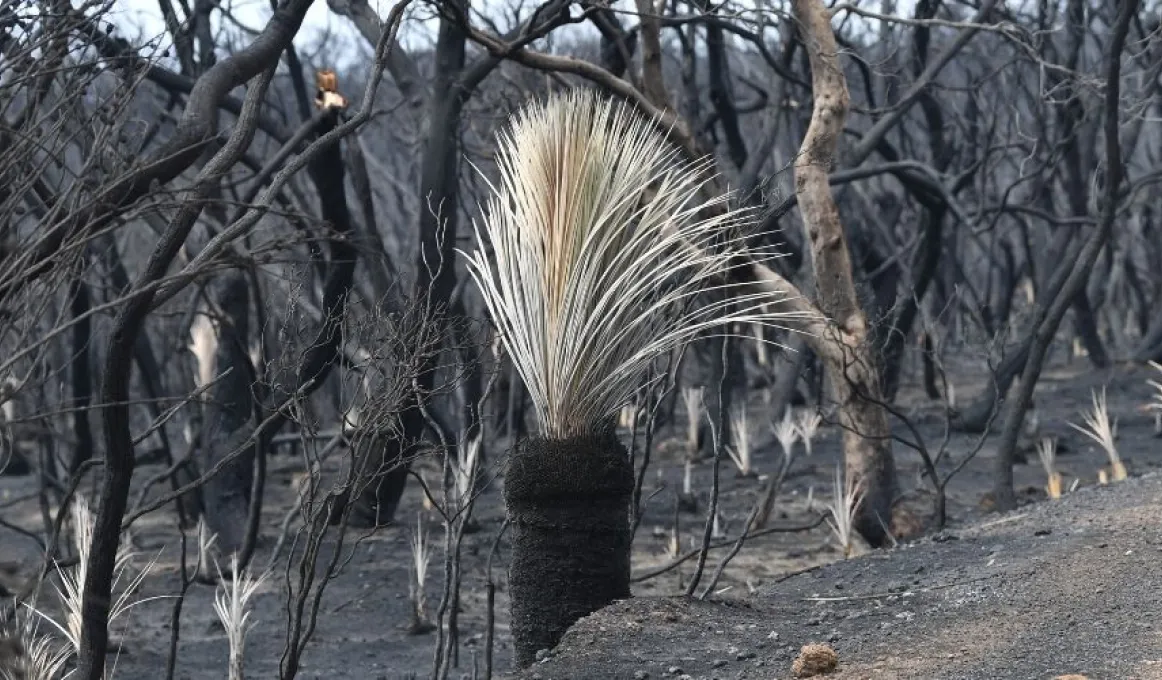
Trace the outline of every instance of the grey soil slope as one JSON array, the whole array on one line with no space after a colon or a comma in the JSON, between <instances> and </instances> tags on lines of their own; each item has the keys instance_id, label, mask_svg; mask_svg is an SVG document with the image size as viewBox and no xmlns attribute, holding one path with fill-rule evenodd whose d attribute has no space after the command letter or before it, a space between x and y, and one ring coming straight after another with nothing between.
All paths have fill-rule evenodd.
<instances>
[{"instance_id":1,"label":"grey soil slope","mask_svg":"<svg viewBox=\"0 0 1162 680\"><path fill-rule=\"evenodd\" d=\"M616 604L583 620L568 633L552 658L525 672L521 677L549 679L718 678L786 678L801 644L827 641L840 655L840 668L829 679L874 678L944 680L1035 680L1074 672L1095 680L1162 679L1162 477L1156 473L1108 487L1084 489L1059 501L1042 503L890 551L835 563L788 578L745 600L706 602L676 598L640 598Z\"/></svg>"}]
</instances>

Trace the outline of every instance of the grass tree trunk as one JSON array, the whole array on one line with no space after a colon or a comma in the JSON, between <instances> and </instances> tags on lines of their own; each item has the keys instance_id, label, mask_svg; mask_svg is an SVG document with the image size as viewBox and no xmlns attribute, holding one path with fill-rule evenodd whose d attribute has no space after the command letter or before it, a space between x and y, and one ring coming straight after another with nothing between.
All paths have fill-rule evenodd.
<instances>
[{"instance_id":1,"label":"grass tree trunk","mask_svg":"<svg viewBox=\"0 0 1162 680\"><path fill-rule=\"evenodd\" d=\"M627 452L612 432L559 439L538 437L523 440L510 455L504 489L507 514L511 525L513 548L509 570L512 628L517 664L522 667L532 665L539 650L553 648L572 623L606 605L630 596L630 550L632 539L628 515L634 479Z\"/></svg>"},{"instance_id":2,"label":"grass tree trunk","mask_svg":"<svg viewBox=\"0 0 1162 680\"><path fill-rule=\"evenodd\" d=\"M858 303L847 242L828 178L849 107L849 97L827 8L820 0L793 0L793 12L801 28L809 56L814 96L813 114L794 169L796 194L807 239L813 257L814 275L819 307L833 321L821 335L810 339L816 352L825 362L843 433L846 473L863 487L864 499L858 510L855 527L873 545L882 545L887 538L897 483L886 410L883 403L880 369L870 339L866 315Z\"/></svg>"}]
</instances>

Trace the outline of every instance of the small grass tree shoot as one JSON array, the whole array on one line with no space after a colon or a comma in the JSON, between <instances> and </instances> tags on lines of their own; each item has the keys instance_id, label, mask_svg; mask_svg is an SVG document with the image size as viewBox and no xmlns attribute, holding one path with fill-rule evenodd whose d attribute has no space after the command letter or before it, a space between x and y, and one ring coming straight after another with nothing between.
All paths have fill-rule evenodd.
<instances>
[{"instance_id":1,"label":"small grass tree shoot","mask_svg":"<svg viewBox=\"0 0 1162 680\"><path fill-rule=\"evenodd\" d=\"M253 599L265 579L264 574L253 578L246 567L239 568L238 555L231 555L231 578L228 580L219 573L219 584L215 596L213 607L226 632L229 649L229 659L228 674L229 680L244 680L245 643L247 634L254 624L251 618Z\"/></svg>"},{"instance_id":2,"label":"small grass tree shoot","mask_svg":"<svg viewBox=\"0 0 1162 680\"><path fill-rule=\"evenodd\" d=\"M1046 492L1049 498L1056 499L1061 497L1063 488L1063 477L1056 468L1056 441L1049 437L1044 437L1039 442L1037 446L1038 455L1047 476Z\"/></svg>"},{"instance_id":3,"label":"small grass tree shoot","mask_svg":"<svg viewBox=\"0 0 1162 680\"><path fill-rule=\"evenodd\" d=\"M484 219L475 225L479 248L468 257L469 269L504 344L529 393L539 425L539 434L517 443L507 460L504 493L512 540L509 580L515 656L519 667L533 663L539 650L553 648L568 627L581 617L630 594L630 507L634 478L627 452L612 428L619 409L634 398L657 360L709 330L721 332L732 323L777 323L786 315L768 312L787 296L731 284L733 269L758 256L744 245L744 228L755 218L751 211L727 209L728 196L700 197L710 181L711 160L686 164L659 123L628 106L580 89L532 103L518 111L499 141L498 182L493 184Z\"/></svg>"},{"instance_id":4,"label":"small grass tree shoot","mask_svg":"<svg viewBox=\"0 0 1162 680\"><path fill-rule=\"evenodd\" d=\"M797 432L800 439L803 442L805 454L809 457L812 452L812 444L814 439L818 432L823 420L822 416L816 411L804 409L799 412L795 422Z\"/></svg>"},{"instance_id":5,"label":"small grass tree shoot","mask_svg":"<svg viewBox=\"0 0 1162 680\"><path fill-rule=\"evenodd\" d=\"M738 470L738 474L743 477L749 477L754 475L752 464L750 433L747 418L745 402L732 409L731 415L733 444L726 449L728 453Z\"/></svg>"},{"instance_id":6,"label":"small grass tree shoot","mask_svg":"<svg viewBox=\"0 0 1162 680\"><path fill-rule=\"evenodd\" d=\"M863 497L862 489L849 475L845 475L841 466L836 468L832 502L825 508L828 516L826 520L847 559L867 552L868 547L860 535L856 532L854 523Z\"/></svg>"},{"instance_id":7,"label":"small grass tree shoot","mask_svg":"<svg viewBox=\"0 0 1162 680\"><path fill-rule=\"evenodd\" d=\"M1155 391L1152 400L1145 408L1154 414L1154 431L1155 435L1162 435L1162 382L1148 378L1147 382ZM1153 361L1149 362L1149 366L1162 374L1162 364Z\"/></svg>"},{"instance_id":8,"label":"small grass tree shoot","mask_svg":"<svg viewBox=\"0 0 1162 680\"><path fill-rule=\"evenodd\" d=\"M802 433L795 421L789 407L784 413L783 418L771 428L772 432L779 443L785 459L789 465L794 455L794 445L799 440Z\"/></svg>"},{"instance_id":9,"label":"small grass tree shoot","mask_svg":"<svg viewBox=\"0 0 1162 680\"><path fill-rule=\"evenodd\" d=\"M426 599L426 585L431 556L427 532L425 528L421 517L417 515L416 528L411 534L410 545L412 559L409 572L410 578L410 598L412 606L412 619L409 631L413 636L429 632L435 628L429 616Z\"/></svg>"},{"instance_id":10,"label":"small grass tree shoot","mask_svg":"<svg viewBox=\"0 0 1162 680\"><path fill-rule=\"evenodd\" d=\"M1104 470L1100 471L1104 479L1106 475L1114 481L1121 481L1127 478L1127 470L1116 447L1115 440L1116 424L1109 419L1106 391L1104 386L1100 392L1092 391L1092 407L1090 411L1082 413L1084 425L1069 423L1074 428L1098 444L1104 451L1109 459L1110 465L1108 473Z\"/></svg>"},{"instance_id":11,"label":"small grass tree shoot","mask_svg":"<svg viewBox=\"0 0 1162 680\"><path fill-rule=\"evenodd\" d=\"M686 416L687 429L686 436L687 461L692 461L698 458L699 446L699 434L704 407L703 394L703 388L686 386L681 388L681 394Z\"/></svg>"}]
</instances>

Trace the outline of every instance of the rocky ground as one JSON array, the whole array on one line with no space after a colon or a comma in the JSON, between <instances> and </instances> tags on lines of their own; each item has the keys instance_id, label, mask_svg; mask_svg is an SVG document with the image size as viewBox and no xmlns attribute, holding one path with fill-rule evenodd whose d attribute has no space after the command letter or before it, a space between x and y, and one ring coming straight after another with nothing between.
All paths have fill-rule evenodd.
<instances>
[{"instance_id":1,"label":"rocky ground","mask_svg":"<svg viewBox=\"0 0 1162 680\"><path fill-rule=\"evenodd\" d=\"M940 680L1031 680L1075 674L1094 679L1162 679L1162 475L1155 473L1116 485L1082 490L1061 501L1041 503L975 525L942 532L891 551L838 562L802 572L742 600L699 601L685 598L634 598L587 617L570 631L552 656L520 676L540 679L743 678L790 678L792 662L803 644L829 643L841 661L835 679L878 678Z\"/></svg>"}]
</instances>

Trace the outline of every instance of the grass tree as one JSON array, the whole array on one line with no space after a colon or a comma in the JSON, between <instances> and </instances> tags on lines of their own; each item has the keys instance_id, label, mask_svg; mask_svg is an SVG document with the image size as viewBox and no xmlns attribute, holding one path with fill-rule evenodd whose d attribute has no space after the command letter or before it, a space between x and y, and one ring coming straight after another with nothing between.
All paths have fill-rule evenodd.
<instances>
[{"instance_id":1,"label":"grass tree","mask_svg":"<svg viewBox=\"0 0 1162 680\"><path fill-rule=\"evenodd\" d=\"M244 680L245 643L247 634L255 622L251 620L252 600L264 582L265 574L254 578L246 567L239 567L238 555L232 555L230 577L229 581L219 573L219 582L213 605L215 611L226 632L229 651L228 680Z\"/></svg>"},{"instance_id":2,"label":"grass tree","mask_svg":"<svg viewBox=\"0 0 1162 680\"><path fill-rule=\"evenodd\" d=\"M1056 466L1056 441L1049 437L1043 437L1037 445L1037 452L1047 478L1046 491L1049 498L1056 499L1061 497L1063 488L1063 478Z\"/></svg>"},{"instance_id":3,"label":"grass tree","mask_svg":"<svg viewBox=\"0 0 1162 680\"><path fill-rule=\"evenodd\" d=\"M412 619L409 630L411 634L422 634L434 630L434 625L429 618L426 596L426 584L431 555L427 533L421 517L417 515L416 528L411 534L410 545L412 559L409 572L410 578L409 584L412 609Z\"/></svg>"},{"instance_id":4,"label":"grass tree","mask_svg":"<svg viewBox=\"0 0 1162 680\"><path fill-rule=\"evenodd\" d=\"M1092 407L1090 411L1082 413L1084 425L1069 423L1071 427L1085 435L1099 445L1106 454L1110 462L1109 473L1102 469L1101 473L1103 480L1107 475L1115 481L1121 481L1127 479L1127 470L1116 446L1116 423L1111 422L1108 412L1108 407L1105 387L1100 392L1092 391Z\"/></svg>"},{"instance_id":5,"label":"grass tree","mask_svg":"<svg viewBox=\"0 0 1162 680\"><path fill-rule=\"evenodd\" d=\"M1154 431L1156 435L1162 434L1162 383L1156 380L1148 379L1147 382L1155 391L1152 400L1145 408L1154 414ZM1152 361L1148 364L1155 370L1162 374L1162 364Z\"/></svg>"},{"instance_id":6,"label":"grass tree","mask_svg":"<svg viewBox=\"0 0 1162 680\"><path fill-rule=\"evenodd\" d=\"M476 231L479 248L467 257L470 272L532 401L540 432L516 444L507 461L504 494L513 543L509 575L513 637L518 665L531 665L539 650L554 647L570 624L606 604L629 596L631 533L629 509L634 479L626 448L616 439L613 426L618 410L635 396L656 360L708 330L722 331L729 323L777 323L781 316L762 307L780 301L780 294L734 285L733 269L755 257L745 246L743 230L754 216L748 211L726 209L728 196L700 197L709 180L709 162L684 163L657 120L589 92L576 89L521 108L499 140L498 179Z\"/></svg>"},{"instance_id":7,"label":"grass tree","mask_svg":"<svg viewBox=\"0 0 1162 680\"><path fill-rule=\"evenodd\" d=\"M804 409L797 416L795 425L800 439L803 443L806 456L811 456L813 441L818 432L823 420L822 416L816 411Z\"/></svg>"},{"instance_id":8,"label":"grass tree","mask_svg":"<svg viewBox=\"0 0 1162 680\"><path fill-rule=\"evenodd\" d=\"M799 440L802 434L801 430L794 420L792 410L788 407L785 411L782 419L771 427L772 432L779 443L784 457L788 465L793 458L794 454L794 446Z\"/></svg>"},{"instance_id":9,"label":"grass tree","mask_svg":"<svg viewBox=\"0 0 1162 680\"><path fill-rule=\"evenodd\" d=\"M733 445L727 447L727 452L737 468L739 476L748 477L753 476L750 434L747 417L745 402L732 409L731 414Z\"/></svg>"},{"instance_id":10,"label":"grass tree","mask_svg":"<svg viewBox=\"0 0 1162 680\"><path fill-rule=\"evenodd\" d=\"M826 508L827 515L826 520L845 557L849 558L866 552L867 545L856 531L854 523L864 495L858 483L849 476L844 474L842 467L836 467L832 501Z\"/></svg>"}]
</instances>

